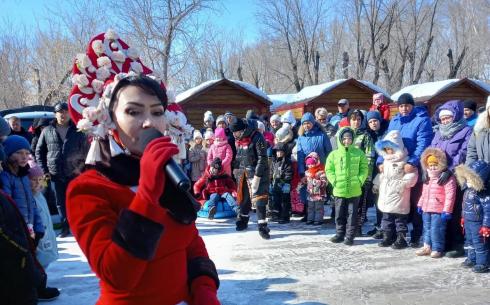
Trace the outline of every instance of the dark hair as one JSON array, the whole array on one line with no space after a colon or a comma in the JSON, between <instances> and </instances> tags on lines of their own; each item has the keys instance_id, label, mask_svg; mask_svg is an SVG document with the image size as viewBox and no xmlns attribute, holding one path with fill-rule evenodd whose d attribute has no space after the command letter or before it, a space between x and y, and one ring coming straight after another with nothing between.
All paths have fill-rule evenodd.
<instances>
[{"instance_id":1,"label":"dark hair","mask_svg":"<svg viewBox=\"0 0 490 305\"><path fill-rule=\"evenodd\" d=\"M364 119L364 115L361 110L355 109L355 110L351 112L349 116L349 120L356 117L360 117L361 121L365 120Z\"/></svg>"},{"instance_id":2,"label":"dark hair","mask_svg":"<svg viewBox=\"0 0 490 305\"><path fill-rule=\"evenodd\" d=\"M158 98L165 109L167 108L168 98L166 93L166 89L162 86L155 80L145 75L141 74L140 75L130 76L124 78L119 81L114 88L112 94L111 99L109 105L109 112L112 119L113 109L114 105L117 99L118 92L122 89L129 86L135 86L141 88L145 93Z\"/></svg>"}]
</instances>

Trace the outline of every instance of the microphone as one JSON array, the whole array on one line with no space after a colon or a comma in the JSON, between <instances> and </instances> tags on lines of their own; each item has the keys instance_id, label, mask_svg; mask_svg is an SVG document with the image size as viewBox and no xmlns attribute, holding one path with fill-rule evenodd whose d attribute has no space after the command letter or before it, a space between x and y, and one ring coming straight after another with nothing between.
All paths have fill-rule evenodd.
<instances>
[{"instance_id":1,"label":"microphone","mask_svg":"<svg viewBox=\"0 0 490 305\"><path fill-rule=\"evenodd\" d=\"M164 169L167 177L174 185L174 186L183 191L186 192L190 191L191 186L191 182L178 163L172 158L165 164ZM142 152L151 141L164 135L161 132L154 128L149 128L143 130L140 135L139 144Z\"/></svg>"}]
</instances>

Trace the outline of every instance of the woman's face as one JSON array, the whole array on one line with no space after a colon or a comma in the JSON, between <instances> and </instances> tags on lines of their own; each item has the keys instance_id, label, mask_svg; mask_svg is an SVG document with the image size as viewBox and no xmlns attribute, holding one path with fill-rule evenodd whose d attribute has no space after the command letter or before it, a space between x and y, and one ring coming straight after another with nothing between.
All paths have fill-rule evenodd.
<instances>
[{"instance_id":1,"label":"woman's face","mask_svg":"<svg viewBox=\"0 0 490 305\"><path fill-rule=\"evenodd\" d=\"M163 133L166 128L166 122L164 114L164 108L159 99L155 96L147 94L144 90L139 87L133 86L127 86L119 91L117 100L114 107L114 121L119 138L124 146L134 155L142 155L143 151L139 146L140 135L143 130L150 128L154 128Z\"/></svg>"}]
</instances>

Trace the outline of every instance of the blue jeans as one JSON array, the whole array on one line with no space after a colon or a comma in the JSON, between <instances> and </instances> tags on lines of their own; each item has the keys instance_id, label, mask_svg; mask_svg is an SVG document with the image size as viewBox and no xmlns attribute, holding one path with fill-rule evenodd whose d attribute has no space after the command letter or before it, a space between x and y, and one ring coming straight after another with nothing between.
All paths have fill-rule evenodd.
<instances>
[{"instance_id":1,"label":"blue jeans","mask_svg":"<svg viewBox=\"0 0 490 305\"><path fill-rule=\"evenodd\" d=\"M441 217L441 213L428 213L424 212L422 216L423 222L423 228L424 244L430 245L432 250L439 252L444 252L445 248L445 239L446 227L447 223Z\"/></svg>"},{"instance_id":2,"label":"blue jeans","mask_svg":"<svg viewBox=\"0 0 490 305\"><path fill-rule=\"evenodd\" d=\"M233 211L238 214L238 206L235 199L233 197L230 193L227 192L221 195L220 195L216 193L211 194L209 200L208 199L209 204L208 205L209 207L216 206L219 202L223 200L224 201L231 207Z\"/></svg>"},{"instance_id":3,"label":"blue jeans","mask_svg":"<svg viewBox=\"0 0 490 305\"><path fill-rule=\"evenodd\" d=\"M468 259L477 265L489 265L488 259L489 249L489 242L484 240L484 239L479 233L482 224L481 222L469 221L465 219L465 223L464 224L466 241L468 246Z\"/></svg>"}]
</instances>

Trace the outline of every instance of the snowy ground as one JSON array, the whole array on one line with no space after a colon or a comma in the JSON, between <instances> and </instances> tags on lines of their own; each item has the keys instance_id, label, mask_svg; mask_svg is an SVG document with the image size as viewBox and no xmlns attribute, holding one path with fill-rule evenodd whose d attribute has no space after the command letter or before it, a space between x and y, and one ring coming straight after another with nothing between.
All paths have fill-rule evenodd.
<instances>
[{"instance_id":1,"label":"snowy ground","mask_svg":"<svg viewBox=\"0 0 490 305\"><path fill-rule=\"evenodd\" d=\"M397 251L378 247L375 240L367 237L355 239L355 246L349 247L342 244L333 244L327 240L334 234L334 225L326 224L320 228L306 225L297 221L285 225L271 224L271 240L263 240L258 236L256 223L252 222L246 232L235 232L234 220L199 220L198 227L205 240L209 252L219 270L221 283L219 297L223 305L270 305L291 304L315 305L366 304L391 304L395 305L448 304L490 304L490 274L478 275L459 267L463 259L415 257L413 249ZM73 238L58 239L61 254L59 260L48 268L49 285L62 289L60 298L50 304L86 305L95 303L98 297L98 282ZM371 228L365 226L364 231Z\"/></svg>"}]
</instances>

